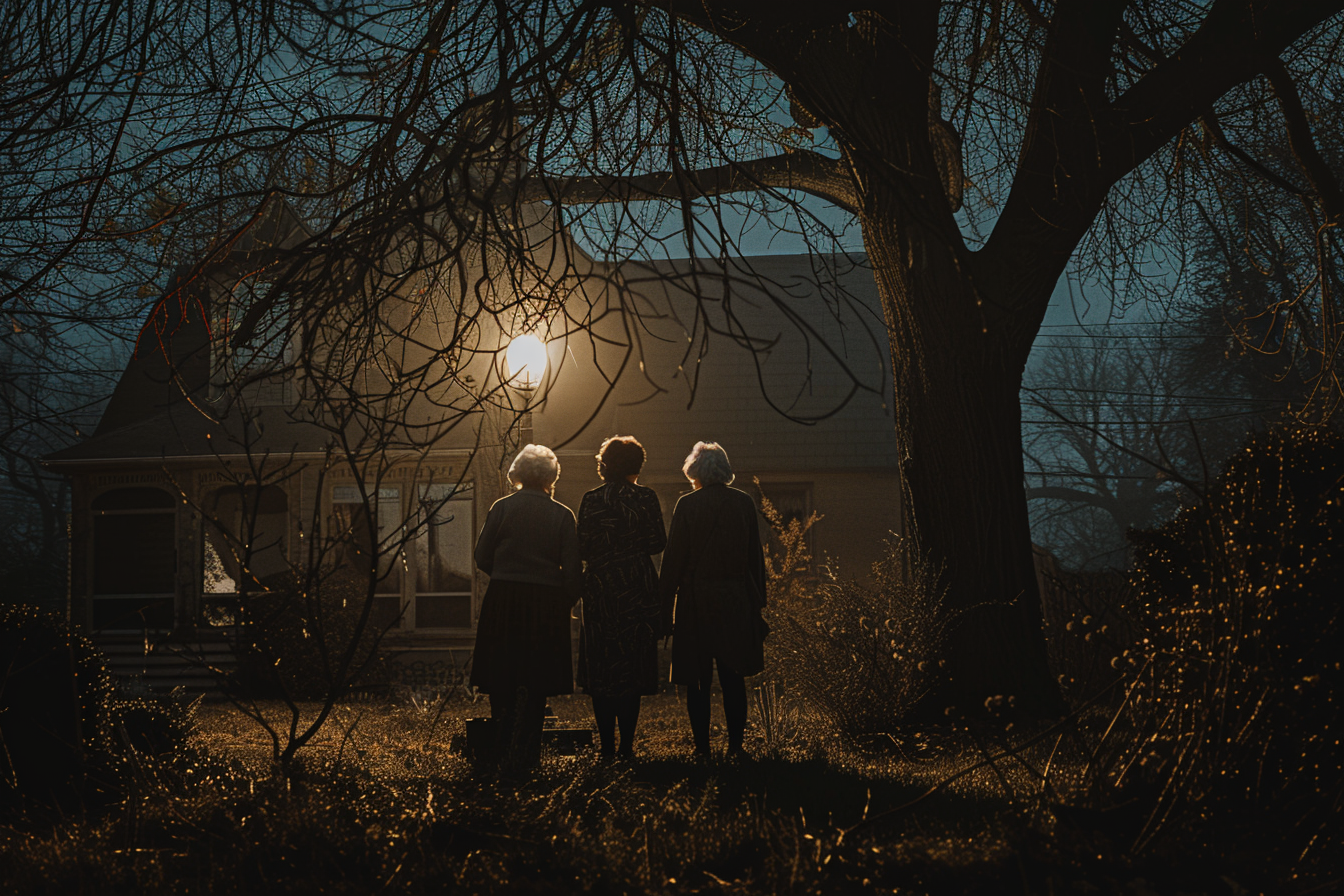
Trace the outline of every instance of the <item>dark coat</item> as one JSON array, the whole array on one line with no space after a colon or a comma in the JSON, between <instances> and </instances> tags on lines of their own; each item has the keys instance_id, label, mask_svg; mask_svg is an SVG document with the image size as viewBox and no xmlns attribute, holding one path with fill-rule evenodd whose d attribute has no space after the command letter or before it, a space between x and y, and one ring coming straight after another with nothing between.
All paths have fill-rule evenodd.
<instances>
[{"instance_id":1,"label":"dark coat","mask_svg":"<svg viewBox=\"0 0 1344 896\"><path fill-rule=\"evenodd\" d=\"M585 564L582 631L579 649L578 682L588 694L601 697L616 697L658 693L657 640L661 619L656 570L651 556L662 552L667 538L660 503L654 490L622 480L609 482L584 494L578 517L579 552Z\"/></svg>"},{"instance_id":2,"label":"dark coat","mask_svg":"<svg viewBox=\"0 0 1344 896\"><path fill-rule=\"evenodd\" d=\"M573 683L570 637L570 609L579 597L581 575L575 519L571 511L542 492L524 489L494 502L478 539L475 558L478 567L492 578L483 598L477 628L470 683L486 694L507 695L525 686L533 696L572 693Z\"/></svg>"},{"instance_id":3,"label":"dark coat","mask_svg":"<svg viewBox=\"0 0 1344 896\"><path fill-rule=\"evenodd\" d=\"M659 579L664 631L673 633L671 680L684 685L701 682L709 675L712 659L740 675L753 675L763 668L761 611L766 605L765 567L755 502L748 494L725 485L708 485L681 498L675 507Z\"/></svg>"}]
</instances>

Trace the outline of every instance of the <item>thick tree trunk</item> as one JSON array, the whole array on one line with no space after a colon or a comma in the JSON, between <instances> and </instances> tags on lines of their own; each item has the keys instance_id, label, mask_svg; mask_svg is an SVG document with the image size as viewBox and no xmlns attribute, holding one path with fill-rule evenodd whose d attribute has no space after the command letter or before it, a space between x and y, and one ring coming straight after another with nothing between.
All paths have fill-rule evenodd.
<instances>
[{"instance_id":1,"label":"thick tree trunk","mask_svg":"<svg viewBox=\"0 0 1344 896\"><path fill-rule=\"evenodd\" d=\"M1001 289L985 290L947 241L937 239L909 212L909 197L877 196L870 190L862 213L867 250L877 278L890 332L905 522L915 547L942 569L947 625L945 679L926 699L922 715L1005 713L1052 714L1063 708L1059 690L1047 665L1024 488L1019 392L1025 361L1055 278L1013 286L1015 312L1009 313Z\"/></svg>"}]
</instances>

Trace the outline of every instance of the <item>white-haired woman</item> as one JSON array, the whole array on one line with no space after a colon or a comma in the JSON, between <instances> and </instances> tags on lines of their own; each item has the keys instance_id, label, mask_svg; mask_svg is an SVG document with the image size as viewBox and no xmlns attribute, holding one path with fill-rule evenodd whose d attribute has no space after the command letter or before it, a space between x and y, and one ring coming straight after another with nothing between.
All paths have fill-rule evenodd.
<instances>
[{"instance_id":1,"label":"white-haired woman","mask_svg":"<svg viewBox=\"0 0 1344 896\"><path fill-rule=\"evenodd\" d=\"M723 694L729 756L742 756L747 709L745 677L762 671L764 628L760 614L766 603L764 559L755 503L747 493L730 487L734 475L725 450L716 443L697 442L682 468L695 490L681 497L675 506L660 573L664 631L673 635L671 679L687 688L687 709L698 756L710 755L709 729L711 684L715 666Z\"/></svg>"},{"instance_id":2,"label":"white-haired woman","mask_svg":"<svg viewBox=\"0 0 1344 896\"><path fill-rule=\"evenodd\" d=\"M555 454L544 446L528 444L516 456L507 474L517 490L492 504L477 542L474 562L490 579L479 616L470 683L489 695L499 763L504 771L518 771L534 765L538 761L546 696L573 692L569 613L581 595L581 567L575 517L571 510L551 497L561 469Z\"/></svg>"}]
</instances>

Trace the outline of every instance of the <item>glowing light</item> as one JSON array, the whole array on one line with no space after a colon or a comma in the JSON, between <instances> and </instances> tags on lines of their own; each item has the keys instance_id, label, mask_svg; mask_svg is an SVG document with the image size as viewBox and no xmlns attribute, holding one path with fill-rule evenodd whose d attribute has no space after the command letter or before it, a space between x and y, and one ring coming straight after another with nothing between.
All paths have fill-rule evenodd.
<instances>
[{"instance_id":1,"label":"glowing light","mask_svg":"<svg viewBox=\"0 0 1344 896\"><path fill-rule=\"evenodd\" d=\"M525 389L535 389L541 382L545 374L548 360L545 344L535 335L525 334L515 338L510 342L505 355L506 374L513 385Z\"/></svg>"}]
</instances>

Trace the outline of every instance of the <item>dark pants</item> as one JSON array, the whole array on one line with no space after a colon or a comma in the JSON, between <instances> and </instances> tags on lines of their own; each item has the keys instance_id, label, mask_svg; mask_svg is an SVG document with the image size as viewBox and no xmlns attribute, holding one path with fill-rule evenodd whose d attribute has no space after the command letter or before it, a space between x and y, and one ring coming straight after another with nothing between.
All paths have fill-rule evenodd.
<instances>
[{"instance_id":1,"label":"dark pants","mask_svg":"<svg viewBox=\"0 0 1344 896\"><path fill-rule=\"evenodd\" d=\"M745 683L745 677L732 672L716 662L720 687L723 693L723 702L730 752L741 751L748 710ZM709 735L712 676L708 675L699 681L687 687L687 708L697 754L708 755L710 751Z\"/></svg>"},{"instance_id":2,"label":"dark pants","mask_svg":"<svg viewBox=\"0 0 1344 896\"><path fill-rule=\"evenodd\" d=\"M532 692L520 686L511 694L490 695L491 718L495 723L495 755L492 757L500 772L507 774L517 773L536 766L539 762L541 741L545 715L546 697Z\"/></svg>"},{"instance_id":3,"label":"dark pants","mask_svg":"<svg viewBox=\"0 0 1344 896\"><path fill-rule=\"evenodd\" d=\"M617 754L616 739L616 729L619 721L620 741L619 755L625 758L632 756L634 734L640 710L641 698L639 694L617 697L592 696L593 708L599 735L600 748L602 757L609 758Z\"/></svg>"}]
</instances>

